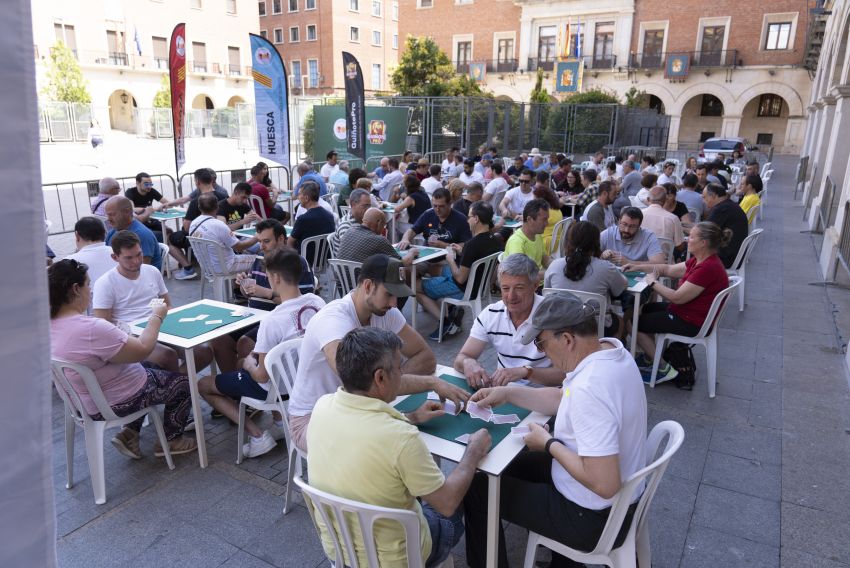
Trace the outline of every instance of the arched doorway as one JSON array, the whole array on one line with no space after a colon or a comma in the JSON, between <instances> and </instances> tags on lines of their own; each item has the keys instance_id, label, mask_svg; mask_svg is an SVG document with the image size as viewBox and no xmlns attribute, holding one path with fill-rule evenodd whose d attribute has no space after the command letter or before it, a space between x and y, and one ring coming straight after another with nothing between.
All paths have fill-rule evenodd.
<instances>
[{"instance_id":1,"label":"arched doorway","mask_svg":"<svg viewBox=\"0 0 850 568\"><path fill-rule=\"evenodd\" d=\"M697 145L709 138L721 135L724 111L724 106L719 98L711 94L700 94L693 97L686 102L682 108L678 139L680 145Z\"/></svg>"},{"instance_id":2,"label":"arched doorway","mask_svg":"<svg viewBox=\"0 0 850 568\"><path fill-rule=\"evenodd\" d=\"M746 138L752 144L781 147L785 145L785 137L789 113L789 106L787 101L780 95L773 93L765 93L754 97L746 103L743 109L739 136Z\"/></svg>"},{"instance_id":3,"label":"arched doorway","mask_svg":"<svg viewBox=\"0 0 850 568\"><path fill-rule=\"evenodd\" d=\"M227 107L234 108L239 104L243 104L245 102L243 98L237 95L235 95L230 98L227 103Z\"/></svg>"},{"instance_id":4,"label":"arched doorway","mask_svg":"<svg viewBox=\"0 0 850 568\"><path fill-rule=\"evenodd\" d=\"M215 106L211 98L204 94L200 94L195 96L192 102L192 109L209 110L214 110Z\"/></svg>"},{"instance_id":5,"label":"arched doorway","mask_svg":"<svg viewBox=\"0 0 850 568\"><path fill-rule=\"evenodd\" d=\"M135 97L126 90L121 89L113 92L108 99L110 126L111 130L117 130L132 133L136 132L136 115L135 111L137 104Z\"/></svg>"},{"instance_id":6,"label":"arched doorway","mask_svg":"<svg viewBox=\"0 0 850 568\"><path fill-rule=\"evenodd\" d=\"M648 107L654 110L660 114L665 114L665 109L663 101L655 95L650 94L648 98Z\"/></svg>"}]
</instances>

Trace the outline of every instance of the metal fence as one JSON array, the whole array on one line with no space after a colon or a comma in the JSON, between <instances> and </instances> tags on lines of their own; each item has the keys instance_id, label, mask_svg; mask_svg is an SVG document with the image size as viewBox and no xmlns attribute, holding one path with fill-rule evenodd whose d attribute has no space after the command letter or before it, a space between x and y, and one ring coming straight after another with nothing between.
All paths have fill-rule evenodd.
<instances>
[{"instance_id":1,"label":"metal fence","mask_svg":"<svg viewBox=\"0 0 850 568\"><path fill-rule=\"evenodd\" d=\"M41 142L56 142L83 141L87 140L89 128L93 116L91 104L85 103L73 103L50 101L44 101L39 103L39 130Z\"/></svg>"}]
</instances>

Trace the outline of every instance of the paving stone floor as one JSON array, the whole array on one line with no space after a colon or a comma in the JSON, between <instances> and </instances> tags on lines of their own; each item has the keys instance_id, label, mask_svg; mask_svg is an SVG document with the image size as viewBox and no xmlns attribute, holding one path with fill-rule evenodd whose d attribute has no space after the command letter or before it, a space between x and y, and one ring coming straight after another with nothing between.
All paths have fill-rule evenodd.
<instances>
[{"instance_id":1,"label":"paving stone floor","mask_svg":"<svg viewBox=\"0 0 850 568\"><path fill-rule=\"evenodd\" d=\"M814 238L802 232L800 201L792 201L795 157L778 157L763 225L766 229L747 271L747 307L742 313L730 308L721 324L717 398L708 399L703 375L691 393L665 385L647 391L650 425L671 418L685 426L686 440L664 477L651 509L652 559L655 567L850 567L850 397L844 355L850 323L850 291L809 285L819 279ZM65 461L62 405L54 395L54 477L60 565L67 567L161 566L292 567L327 566L306 510L299 503L289 515L281 516L287 465L283 446L264 456L235 466L236 429L224 420L205 420L211 467L199 469L196 454L175 457L177 469L169 472L163 461L152 457L154 434L145 428L142 437L143 460L128 460L106 445L107 504L94 505L82 432L77 432L74 462L76 485L65 490ZM508 526L507 537L512 566L521 566L526 540L525 530ZM167 282L178 304L198 299L198 282ZM466 333L433 347L440 363L450 364ZM420 314L420 331L426 334L435 326L428 315ZM455 565L465 565L462 545L455 550ZM702 351L695 349L700 370L706 369ZM61 254L64 242L51 242Z\"/></svg>"}]
</instances>

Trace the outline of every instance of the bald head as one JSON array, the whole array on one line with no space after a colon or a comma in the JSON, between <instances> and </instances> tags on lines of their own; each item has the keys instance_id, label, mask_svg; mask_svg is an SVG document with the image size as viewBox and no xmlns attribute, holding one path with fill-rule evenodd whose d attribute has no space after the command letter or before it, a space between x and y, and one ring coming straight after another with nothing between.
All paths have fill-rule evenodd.
<instances>
[{"instance_id":1,"label":"bald head","mask_svg":"<svg viewBox=\"0 0 850 568\"><path fill-rule=\"evenodd\" d=\"M382 234L386 223L386 218L384 212L377 208L371 207L364 213L362 224L367 227L373 232L377 234Z\"/></svg>"},{"instance_id":2,"label":"bald head","mask_svg":"<svg viewBox=\"0 0 850 568\"><path fill-rule=\"evenodd\" d=\"M649 191L648 203L652 204L656 204L663 205L666 200L666 189L661 186L653 186Z\"/></svg>"},{"instance_id":3,"label":"bald head","mask_svg":"<svg viewBox=\"0 0 850 568\"><path fill-rule=\"evenodd\" d=\"M297 170L298 175L301 176L305 175L307 173L312 169L310 165L305 162L303 162L298 165Z\"/></svg>"},{"instance_id":4,"label":"bald head","mask_svg":"<svg viewBox=\"0 0 850 568\"><path fill-rule=\"evenodd\" d=\"M102 194L118 195L120 190L120 186L117 180L113 178L109 177L104 177L98 182L99 192Z\"/></svg>"},{"instance_id":5,"label":"bald head","mask_svg":"<svg viewBox=\"0 0 850 568\"><path fill-rule=\"evenodd\" d=\"M133 204L131 200L123 196L116 195L107 200L104 210L109 224L117 230L125 230L129 227L133 220Z\"/></svg>"}]
</instances>

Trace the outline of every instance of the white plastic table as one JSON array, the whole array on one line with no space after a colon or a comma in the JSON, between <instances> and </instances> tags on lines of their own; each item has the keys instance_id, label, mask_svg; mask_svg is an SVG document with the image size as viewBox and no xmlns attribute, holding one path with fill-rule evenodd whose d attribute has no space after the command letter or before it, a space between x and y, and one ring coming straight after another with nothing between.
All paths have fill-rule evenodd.
<instances>
[{"instance_id":1,"label":"white plastic table","mask_svg":"<svg viewBox=\"0 0 850 568\"><path fill-rule=\"evenodd\" d=\"M444 258L446 255L445 249L439 249L435 247L412 245L407 250L416 248L420 250L427 249L436 249L436 252L422 256L417 257L413 263L414 266L433 260ZM411 298L411 326L415 331L416 327L416 316L418 303L416 299L416 284L417 272L415 268L411 268L411 284L414 294ZM403 255L406 251L398 251Z\"/></svg>"},{"instance_id":2,"label":"white plastic table","mask_svg":"<svg viewBox=\"0 0 850 568\"><path fill-rule=\"evenodd\" d=\"M627 288L627 292L634 294L634 303L631 335L630 344L630 351L633 358L636 354L636 339L638 331L638 321L641 307L640 302L641 293L646 289L647 285L643 280L643 278L640 278L635 285Z\"/></svg>"},{"instance_id":3,"label":"white plastic table","mask_svg":"<svg viewBox=\"0 0 850 568\"><path fill-rule=\"evenodd\" d=\"M508 435L497 445L493 447L477 468L488 475L487 566L497 566L499 544L500 502L500 492L501 474L523 449L525 445L521 437ZM420 431L420 436L433 455L458 463L466 450L466 445L440 438ZM550 417L536 412L532 412L519 424L542 423L548 421ZM435 374L439 376L443 374L464 378L460 373L449 367L438 365ZM405 399L407 395L396 398L394 405ZM531 388L533 387L517 386L511 388Z\"/></svg>"},{"instance_id":4,"label":"white plastic table","mask_svg":"<svg viewBox=\"0 0 850 568\"><path fill-rule=\"evenodd\" d=\"M184 349L189 380L200 467L204 468L208 466L202 411L200 403L201 399L197 384L199 379L195 365L193 349L207 342L235 331L257 324L268 315L267 311L206 299L179 306L168 311L169 315L200 305L204 305L233 310L247 311L252 314L235 322L220 327L192 338L185 338L160 332L157 339L161 343ZM142 333L143 329L137 325L148 322L149 317L135 321L131 325L131 333L138 336ZM216 372L214 359L210 366L212 374Z\"/></svg>"},{"instance_id":5,"label":"white plastic table","mask_svg":"<svg viewBox=\"0 0 850 568\"><path fill-rule=\"evenodd\" d=\"M153 213L150 218L160 221L164 225L166 221L174 220L175 224L175 230L179 231L180 229L182 218L183 220L188 210L181 208L172 207Z\"/></svg>"}]
</instances>

